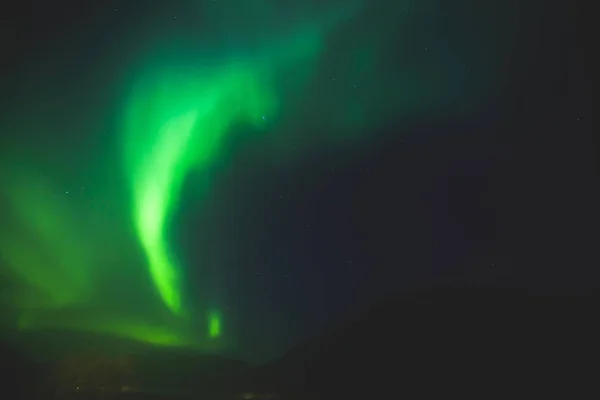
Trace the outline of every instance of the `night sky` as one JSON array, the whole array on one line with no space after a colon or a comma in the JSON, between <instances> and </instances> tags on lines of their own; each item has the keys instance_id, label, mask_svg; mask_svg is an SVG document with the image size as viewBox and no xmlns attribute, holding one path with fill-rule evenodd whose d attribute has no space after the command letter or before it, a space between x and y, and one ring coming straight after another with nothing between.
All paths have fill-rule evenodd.
<instances>
[{"instance_id":1,"label":"night sky","mask_svg":"<svg viewBox=\"0 0 600 400\"><path fill-rule=\"evenodd\" d=\"M597 242L597 173L592 135L591 86L582 31L582 15L575 6L536 1L231 0L125 1L80 2L62 0L20 3L13 12L3 12L0 147L0 301L3 329L24 346L43 342L45 331L92 334L156 346L213 352L262 363L363 307L394 295L445 286L517 287L536 292L588 292L600 283L594 246Z\"/></svg>"}]
</instances>

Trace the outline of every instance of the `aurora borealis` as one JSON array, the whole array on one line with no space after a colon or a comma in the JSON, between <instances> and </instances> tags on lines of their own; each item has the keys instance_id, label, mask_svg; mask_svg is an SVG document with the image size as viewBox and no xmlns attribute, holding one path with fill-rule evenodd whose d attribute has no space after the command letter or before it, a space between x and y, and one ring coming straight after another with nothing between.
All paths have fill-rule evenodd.
<instances>
[{"instance_id":1,"label":"aurora borealis","mask_svg":"<svg viewBox=\"0 0 600 400\"><path fill-rule=\"evenodd\" d=\"M511 26L478 23L486 43L468 46L457 24L435 0L379 4L368 2L285 2L253 0L246 2L184 2L176 7L165 4L142 12L134 6L106 9L94 19L113 18L116 27L109 31L92 24L82 37L56 38L51 45L38 48L27 65L19 70L12 110L1 129L12 136L0 148L0 216L0 270L4 324L22 334L56 330L112 336L148 344L237 353L245 330L236 328L252 320L265 334L255 334L273 354L282 349L273 318L247 313L243 301L227 301L231 293L244 293L247 278L231 278L238 269L251 268L251 277L261 276L256 265L262 262L254 243L239 247L237 233L246 231L240 212L261 190L261 183L242 178L266 164L275 170L289 170L300 160L306 164L324 149L343 160L358 158L379 139L369 132L394 120L470 114L494 100L499 87L490 81L502 64L487 57L493 44L495 56L510 51ZM306 254L300 252L279 263L282 271L301 261ZM272 313L294 320L290 312L277 310L275 300ZM194 220L194 234L184 234L187 219ZM256 232L247 236L263 238L259 224L249 223ZM240 174L234 184L225 182L234 174ZM273 245L273 254L285 250ZM271 247L262 243L262 253Z\"/></svg>"},{"instance_id":2,"label":"aurora borealis","mask_svg":"<svg viewBox=\"0 0 600 400\"><path fill-rule=\"evenodd\" d=\"M182 57L155 65L143 62L120 96L124 99L120 122L116 128L124 173L131 199L129 216L138 242L145 255L147 273L153 284L158 302L179 318L185 318L182 290L185 270L175 259L169 245L167 230L187 175L193 169L201 170L214 164L222 155L222 144L235 123L255 127L258 133L274 118L285 97L276 87L276 76L299 70L309 80L308 70L321 53L325 36L333 23L347 13L348 7L339 6L309 18L280 37L269 39L250 49L252 56L241 57L228 53L207 60L202 57ZM69 225L70 219L62 204L53 204L47 200L51 188L42 187L47 176L41 177L19 177L6 193L19 227L24 227L33 238L48 246L53 257L44 258L26 250L31 236L21 238L7 237L2 243L4 261L19 283L17 307L21 329L52 328L81 330L127 337L156 344L178 344L195 345L173 333L163 333L165 329L123 322L113 321L113 317L96 316L77 321L55 319L43 314L71 308L85 308L93 286L99 248L92 244L87 247ZM209 313L207 334L210 339L221 336L221 313L215 310ZM140 58L160 57L161 46L156 46ZM43 182L39 186L31 184L36 178ZM98 293L100 297L111 293ZM76 250L70 251L74 242Z\"/></svg>"}]
</instances>

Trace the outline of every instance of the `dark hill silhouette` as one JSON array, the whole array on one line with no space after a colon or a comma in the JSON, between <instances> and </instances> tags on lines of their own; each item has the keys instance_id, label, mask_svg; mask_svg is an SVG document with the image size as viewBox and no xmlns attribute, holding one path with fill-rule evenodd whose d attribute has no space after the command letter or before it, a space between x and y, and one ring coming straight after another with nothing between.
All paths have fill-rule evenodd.
<instances>
[{"instance_id":1,"label":"dark hill silhouette","mask_svg":"<svg viewBox=\"0 0 600 400\"><path fill-rule=\"evenodd\" d=\"M240 361L216 355L204 354L191 354L183 352L169 351L158 351L134 357L135 384L140 387L191 392L247 391L253 387L257 370L256 366Z\"/></svg>"},{"instance_id":2,"label":"dark hill silhouette","mask_svg":"<svg viewBox=\"0 0 600 400\"><path fill-rule=\"evenodd\" d=\"M313 339L299 345L278 360L259 369L253 365L219 356L156 348L130 355L133 366L130 386L135 389L130 396L161 393L167 395L204 395L211 398L243 398L242 393L254 393L255 398L261 394L278 393L284 398L321 398L325 399L427 397L434 392L446 395L471 393L484 398L505 392L522 396L528 387L537 395L558 385L568 388L571 399L583 386L579 383L595 376L600 328L596 321L600 302L598 297L530 296L521 291L481 289L449 289L394 298L369 308ZM5 347L1 349L3 385L13 398L30 398L17 395L34 386L40 374L39 365Z\"/></svg>"},{"instance_id":3,"label":"dark hill silhouette","mask_svg":"<svg viewBox=\"0 0 600 400\"><path fill-rule=\"evenodd\" d=\"M406 296L384 302L292 350L283 357L263 369L265 379L276 385L276 390L283 393L317 393L328 398L351 398L384 393L393 397L423 395L432 392L455 394L471 391L486 397L504 390L511 392L532 388L538 393L555 385L582 381L594 374L599 330L595 321L600 303L597 297L532 297L523 292L508 290L453 289ZM571 394L582 386L568 386Z\"/></svg>"}]
</instances>

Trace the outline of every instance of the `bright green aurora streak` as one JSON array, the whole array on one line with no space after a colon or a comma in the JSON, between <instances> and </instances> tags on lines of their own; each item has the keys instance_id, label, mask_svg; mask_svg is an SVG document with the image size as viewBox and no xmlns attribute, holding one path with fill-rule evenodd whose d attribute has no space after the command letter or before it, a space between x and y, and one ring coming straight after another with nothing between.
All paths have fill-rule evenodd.
<instances>
[{"instance_id":1,"label":"bright green aurora streak","mask_svg":"<svg viewBox=\"0 0 600 400\"><path fill-rule=\"evenodd\" d=\"M179 268L169 252L165 236L165 225L172 212L186 175L192 167L201 168L206 166L218 157L221 142L233 123L238 121L258 125L263 121L263 116L270 114L274 107L274 97L269 87L263 83L257 73L246 67L234 65L215 71L206 71L195 76L163 75L158 81L142 86L132 100L126 119L126 139L125 153L126 167L131 179L133 199L133 216L138 237L146 253L150 272L157 290L166 306L173 312L178 314L182 312L181 295L179 285Z\"/></svg>"},{"instance_id":2,"label":"bright green aurora streak","mask_svg":"<svg viewBox=\"0 0 600 400\"><path fill-rule=\"evenodd\" d=\"M209 316L209 337L214 338L218 338L221 334L221 317L220 313L216 310L212 310Z\"/></svg>"},{"instance_id":3,"label":"bright green aurora streak","mask_svg":"<svg viewBox=\"0 0 600 400\"><path fill-rule=\"evenodd\" d=\"M174 63L166 67L151 70L137 83L127 106L123 123L125 169L131 185L133 204L133 218L138 238L145 252L151 276L162 301L175 315L183 312L180 282L181 270L169 249L165 234L169 218L173 213L186 176L192 168L204 169L221 157L222 144L234 123L259 128L272 118L284 100L276 84L277 77L289 72L305 71L300 74L306 80L324 44L325 33L340 19L349 15L347 10L317 23L310 23L288 36L286 40L277 39L255 51L260 55L245 60L239 57L225 58L216 67L214 60L206 67L200 61L191 68L184 68Z\"/></svg>"}]
</instances>

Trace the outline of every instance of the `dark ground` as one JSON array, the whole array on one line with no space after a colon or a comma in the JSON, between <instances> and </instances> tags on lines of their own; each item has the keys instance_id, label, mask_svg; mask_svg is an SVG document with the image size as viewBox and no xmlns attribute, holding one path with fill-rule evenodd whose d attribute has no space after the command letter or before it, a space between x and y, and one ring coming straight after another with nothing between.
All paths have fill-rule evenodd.
<instances>
[{"instance_id":1,"label":"dark ground","mask_svg":"<svg viewBox=\"0 0 600 400\"><path fill-rule=\"evenodd\" d=\"M413 294L391 299L355 315L340 325L331 327L323 334L305 343L300 344L274 363L259 367L211 356L194 356L167 353L138 357L138 387L120 395L124 398L193 398L204 397L228 399L241 398L277 398L367 398L391 393L404 398L444 394L469 395L486 397L503 393L550 393L562 389L573 395L594 379L597 371L599 329L594 318L600 302L598 296L532 296L523 291L492 289L442 289L437 291ZM43 369L17 355L5 351L2 366L3 387L24 393L36 385Z\"/></svg>"}]
</instances>

